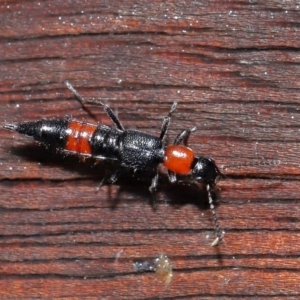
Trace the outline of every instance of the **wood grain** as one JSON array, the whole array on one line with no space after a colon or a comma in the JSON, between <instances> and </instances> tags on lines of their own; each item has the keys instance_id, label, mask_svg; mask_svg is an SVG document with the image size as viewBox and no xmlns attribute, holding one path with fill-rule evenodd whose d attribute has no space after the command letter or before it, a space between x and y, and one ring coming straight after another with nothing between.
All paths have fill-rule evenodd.
<instances>
[{"instance_id":1,"label":"wood grain","mask_svg":"<svg viewBox=\"0 0 300 300\"><path fill-rule=\"evenodd\" d=\"M179 103L168 134L170 143L180 130L197 125L198 129L189 139L189 145L200 155L214 158L219 167L231 165L223 170L227 178L219 182L215 191L219 221L226 234L223 244L214 248L209 245L214 238L213 225L205 193L186 186L170 186L163 171L157 199L157 209L153 210L148 189L151 179L145 174L127 174L115 185L95 191L109 166L89 160L83 161L76 157L64 157L17 134L0 129L0 299L287 299L299 299L300 212L299 203L300 156L299 132L300 46L300 7L298 1L219 1L14 1L0 1L0 123L69 115L95 122L62 83L68 79L86 99L101 99L113 108L126 128L133 128L158 135L162 120L175 100ZM137 260L151 260L161 253L167 254L174 265L173 281L167 286L153 273L135 273L133 263ZM88 106L99 122L110 124L104 112L98 106ZM267 160L275 163L261 165L254 163ZM236 164L250 164L240 168Z\"/></svg>"}]
</instances>

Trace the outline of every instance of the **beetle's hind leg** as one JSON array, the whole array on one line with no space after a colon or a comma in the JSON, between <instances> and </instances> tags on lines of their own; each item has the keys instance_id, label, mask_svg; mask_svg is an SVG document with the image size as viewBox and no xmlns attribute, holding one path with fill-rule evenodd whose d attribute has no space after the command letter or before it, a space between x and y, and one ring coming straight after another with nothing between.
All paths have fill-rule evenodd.
<instances>
[{"instance_id":1,"label":"beetle's hind leg","mask_svg":"<svg viewBox=\"0 0 300 300\"><path fill-rule=\"evenodd\" d=\"M110 107L98 100L92 100L94 101L89 100L85 100L78 92L70 83L69 81L65 81L65 83L67 87L76 97L79 101L81 103L82 107L86 109L84 103L91 103L96 104L94 103L101 105L106 113L119 130L123 131L125 130L123 126L118 118L115 114Z\"/></svg>"},{"instance_id":2,"label":"beetle's hind leg","mask_svg":"<svg viewBox=\"0 0 300 300\"><path fill-rule=\"evenodd\" d=\"M100 183L97 189L98 190L103 186L108 184L112 184L116 182L119 178L122 172L122 170L121 169L117 169L114 173L110 174L108 173L107 172L105 176Z\"/></svg>"}]
</instances>

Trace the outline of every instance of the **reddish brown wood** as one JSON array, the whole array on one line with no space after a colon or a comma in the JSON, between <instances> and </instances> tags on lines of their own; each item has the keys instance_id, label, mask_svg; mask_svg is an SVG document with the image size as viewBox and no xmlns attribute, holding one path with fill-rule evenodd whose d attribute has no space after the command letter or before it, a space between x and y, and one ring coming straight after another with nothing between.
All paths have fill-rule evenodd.
<instances>
[{"instance_id":1,"label":"reddish brown wood","mask_svg":"<svg viewBox=\"0 0 300 300\"><path fill-rule=\"evenodd\" d=\"M290 1L63 1L0 1L0 120L10 122L48 117L71 115L80 119L91 119L62 83L68 79L85 98L102 98L117 112L124 126L159 135L162 117L167 114L173 101L180 101L168 134L170 142L181 129L197 126L198 130L190 136L189 144L196 154L213 157L219 166L275 159L279 164L225 168L227 178L217 184L217 214L226 233L224 243L216 248L210 247L214 232L205 194L184 186L170 186L164 176L158 195L157 211L152 209L148 188L150 181L143 178L124 178L116 185L95 191L108 166L70 157L65 158L33 143L25 137L0 129L0 251L1 299L152 299L156 298L197 299L236 299L256 297L263 299L298 299L300 294L299 282L300 216L299 200L300 158L299 129L300 47L299 6ZM133 269L133 261L152 259L160 253L168 254L174 264L174 280L167 286L153 273L136 273ZM109 120L99 107L89 106L98 119L107 124Z\"/></svg>"}]
</instances>

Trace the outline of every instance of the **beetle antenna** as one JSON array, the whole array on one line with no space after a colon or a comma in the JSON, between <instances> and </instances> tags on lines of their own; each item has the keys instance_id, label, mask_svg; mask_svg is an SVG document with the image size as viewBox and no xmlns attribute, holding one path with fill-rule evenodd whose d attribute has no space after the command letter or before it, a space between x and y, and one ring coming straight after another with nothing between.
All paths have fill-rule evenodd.
<instances>
[{"instance_id":1,"label":"beetle antenna","mask_svg":"<svg viewBox=\"0 0 300 300\"><path fill-rule=\"evenodd\" d=\"M222 241L224 234L224 233L220 228L218 219L216 215L215 206L214 206L212 197L211 192L211 188L210 184L207 184L206 187L208 195L209 203L211 212L212 212L213 219L215 232L217 237L216 238L211 245L211 246L215 246L219 245Z\"/></svg>"}]
</instances>

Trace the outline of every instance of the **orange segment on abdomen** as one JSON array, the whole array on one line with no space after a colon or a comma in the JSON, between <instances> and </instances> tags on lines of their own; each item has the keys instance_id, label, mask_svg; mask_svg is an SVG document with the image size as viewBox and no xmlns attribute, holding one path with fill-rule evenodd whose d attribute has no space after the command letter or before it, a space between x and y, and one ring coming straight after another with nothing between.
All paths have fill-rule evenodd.
<instances>
[{"instance_id":1,"label":"orange segment on abdomen","mask_svg":"<svg viewBox=\"0 0 300 300\"><path fill-rule=\"evenodd\" d=\"M93 135L97 127L96 125L89 124L73 120L69 122L67 132L67 139L65 149L66 150L80 154L92 155L92 148L90 142L91 138Z\"/></svg>"}]
</instances>

